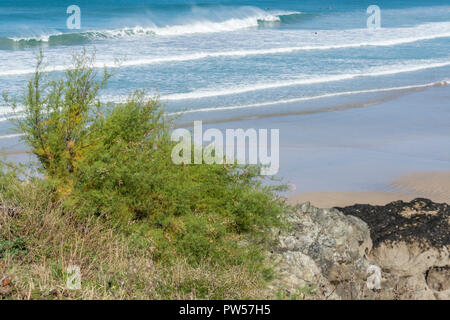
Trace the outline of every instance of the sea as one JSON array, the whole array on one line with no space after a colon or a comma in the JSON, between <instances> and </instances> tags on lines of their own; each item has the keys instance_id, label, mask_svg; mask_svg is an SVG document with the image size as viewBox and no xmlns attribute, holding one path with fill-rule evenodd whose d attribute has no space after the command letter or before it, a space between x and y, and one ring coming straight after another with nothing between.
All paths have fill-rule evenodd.
<instances>
[{"instance_id":1,"label":"sea","mask_svg":"<svg viewBox=\"0 0 450 320\"><path fill-rule=\"evenodd\" d=\"M248 1L224 0L220 1L142 0L72 0L68 1L0 0L0 92L19 98L24 95L26 82L33 74L38 52L42 48L45 58L45 70L50 78L61 77L70 63L72 54L86 48L88 52L96 52L96 68L108 67L115 75L99 96L102 101L115 103L125 101L130 93L138 89L145 89L149 96L159 97L168 114L181 115L191 120L223 121L227 119L253 118L303 112L312 113L331 106L330 99L341 100L348 104L385 98L398 92L436 86L446 86L450 80L450 0L338 0L256 0ZM10 120L20 116L20 107L15 111L0 98L0 144L19 135Z\"/></svg>"}]
</instances>

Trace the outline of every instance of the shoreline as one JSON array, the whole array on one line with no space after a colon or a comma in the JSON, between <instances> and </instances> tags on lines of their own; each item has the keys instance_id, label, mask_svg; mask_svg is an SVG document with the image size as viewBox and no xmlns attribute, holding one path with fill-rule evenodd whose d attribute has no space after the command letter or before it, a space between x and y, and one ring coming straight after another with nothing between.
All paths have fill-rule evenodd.
<instances>
[{"instance_id":1,"label":"shoreline","mask_svg":"<svg viewBox=\"0 0 450 320\"><path fill-rule=\"evenodd\" d=\"M167 115L181 115L180 122L176 127L188 127L192 126L191 122L201 117L204 124L212 124L253 120L292 116L301 116L350 110L355 109L362 109L382 104L402 97L414 93L423 92L433 88L449 87L449 80L443 80L431 83L399 87L380 89L343 92L313 97L309 97L287 100L276 102L263 103L238 107L222 107L206 109L184 111L170 113ZM256 107L259 111L256 115L248 112ZM230 116L225 113L232 111L233 115Z\"/></svg>"},{"instance_id":2,"label":"shoreline","mask_svg":"<svg viewBox=\"0 0 450 320\"><path fill-rule=\"evenodd\" d=\"M437 202L450 202L450 197L445 190L450 190L450 184L442 181L442 173L450 172L450 129L446 120L450 118L450 110L447 105L450 100L450 86L436 86L426 89L403 93L385 100L366 101L364 105L354 102L353 106L342 108L341 101L333 99L327 107L311 112L299 109L298 114L244 117L231 121L226 119L211 121L202 118L204 129L215 128L221 130L241 128L245 130L251 128L261 129L272 128L280 130L280 170L277 176L293 186L294 191L284 194L293 203L309 201L319 207L343 206L356 203L384 204L397 200L410 201L418 197L424 197ZM28 162L33 156L26 151L18 136L11 139L5 139L0 155L16 162ZM450 174L446 180L450 181Z\"/></svg>"},{"instance_id":3,"label":"shoreline","mask_svg":"<svg viewBox=\"0 0 450 320\"><path fill-rule=\"evenodd\" d=\"M170 112L165 115L170 116L180 116L180 120L175 127L190 127L193 119L198 119L192 115L200 114L204 117L203 123L210 124L252 120L285 116L293 116L308 115L364 108L379 105L412 93L425 91L433 88L446 87L450 85L450 80L445 79L429 83L397 87L340 92L309 97L299 98L269 102L257 103L253 105L241 106L217 107L202 109L195 109L184 111ZM21 134L11 134L4 136L0 135L0 139L13 139L21 136ZM261 111L256 114L247 114L246 112L255 108ZM223 118L222 114L233 110L234 115ZM320 102L320 101L327 102L324 104L308 106L308 103ZM0 119L0 122L8 122L8 119ZM162 103L168 103L164 99L160 99ZM329 99L332 103L328 103Z\"/></svg>"}]
</instances>

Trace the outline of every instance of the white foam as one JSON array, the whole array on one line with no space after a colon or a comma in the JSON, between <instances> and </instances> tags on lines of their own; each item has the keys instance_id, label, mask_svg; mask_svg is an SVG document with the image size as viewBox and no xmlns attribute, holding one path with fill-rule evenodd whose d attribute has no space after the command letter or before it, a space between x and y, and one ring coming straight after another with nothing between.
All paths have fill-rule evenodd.
<instances>
[{"instance_id":1,"label":"white foam","mask_svg":"<svg viewBox=\"0 0 450 320\"><path fill-rule=\"evenodd\" d=\"M204 19L184 24L175 25L159 26L152 24L149 26L142 26L138 25L133 27L127 27L115 29L89 30L78 34L94 40L98 40L110 38L128 38L153 35L166 36L180 36L190 34L205 33L229 32L258 26L260 21L267 22L280 22L280 16L287 15L301 14L301 12L291 11L278 11L269 13L253 7L253 14L248 16L232 18L222 21L213 21ZM59 32L54 33L27 37L11 37L10 39L17 42L26 41L49 42L50 37L61 36L66 34Z\"/></svg>"},{"instance_id":2,"label":"white foam","mask_svg":"<svg viewBox=\"0 0 450 320\"><path fill-rule=\"evenodd\" d=\"M406 86L386 88L374 89L351 91L333 93L314 96L273 101L264 102L252 104L231 106L219 107L206 108L194 109L183 111L176 112L168 114L169 116L203 112L221 111L225 111L243 109L255 108L285 104L306 101L335 97L349 95L385 92L407 90L425 88L432 87L438 85L448 85L450 82L450 80L442 80L444 81L430 83L419 85Z\"/></svg>"},{"instance_id":3,"label":"white foam","mask_svg":"<svg viewBox=\"0 0 450 320\"><path fill-rule=\"evenodd\" d=\"M30 68L26 69L20 69L10 70L0 71L0 76L8 76L23 75L32 74L35 72L35 68ZM41 69L41 72L49 72L64 71L68 69L70 67L61 65L59 66L49 67ZM97 68L104 67L99 64L98 63L95 67Z\"/></svg>"},{"instance_id":4,"label":"white foam","mask_svg":"<svg viewBox=\"0 0 450 320\"><path fill-rule=\"evenodd\" d=\"M106 37L119 38L137 36L146 36L152 34L162 36L179 36L191 34L204 33L230 32L259 26L259 22L280 22L280 16L287 15L301 14L301 12L293 11L283 11L267 12L253 7L253 14L246 17L238 17L227 19L223 21L213 21L204 19L184 24L163 26L138 26L130 28L126 28L111 30L92 31L94 37L102 38Z\"/></svg>"},{"instance_id":5,"label":"white foam","mask_svg":"<svg viewBox=\"0 0 450 320\"><path fill-rule=\"evenodd\" d=\"M98 61L93 67L100 68L106 67L110 68L125 67L189 61L209 58L232 57L240 57L261 55L282 54L290 53L299 51L328 50L353 48L373 46L381 47L384 46L392 46L428 40L450 37L450 23L444 22L426 24L411 28L385 29L373 35L377 37L370 41L361 41L346 43L340 43L324 45L316 45L294 46L270 48L207 52L200 52L187 54L168 56L163 56L152 58L142 58L130 60L126 60L119 63L115 61ZM31 74L35 72L34 68L22 69L0 70L0 76L10 76ZM43 70L47 72L64 71L68 67L60 64L59 66L49 67ZM364 34L366 38L370 35Z\"/></svg>"},{"instance_id":6,"label":"white foam","mask_svg":"<svg viewBox=\"0 0 450 320\"><path fill-rule=\"evenodd\" d=\"M12 134L0 136L0 139L9 139L23 136L26 134L20 133L18 134Z\"/></svg>"},{"instance_id":7,"label":"white foam","mask_svg":"<svg viewBox=\"0 0 450 320\"><path fill-rule=\"evenodd\" d=\"M256 27L258 26L258 21L264 21L273 22L280 21L279 17L268 15L263 15L259 16L237 19L230 19L222 22L200 21L185 25L175 25L163 27L137 27L130 29L107 31L103 32L113 37L121 37L131 35L141 35L155 34L161 36L177 36L200 33L206 33L229 32L247 28Z\"/></svg>"},{"instance_id":8,"label":"white foam","mask_svg":"<svg viewBox=\"0 0 450 320\"><path fill-rule=\"evenodd\" d=\"M450 61L443 62L432 62L420 65L404 65L384 66L381 68L372 68L365 72L349 74L327 75L311 78L283 81L256 84L254 85L244 85L223 89L220 88L204 89L186 93L179 93L163 96L161 100L166 100L170 101L179 100L198 99L222 96L239 94L256 91L285 87L301 85L306 85L331 82L346 80L362 77L372 77L390 75L419 71L427 69L449 66L450 65Z\"/></svg>"},{"instance_id":9,"label":"white foam","mask_svg":"<svg viewBox=\"0 0 450 320\"><path fill-rule=\"evenodd\" d=\"M8 38L16 42L27 41L45 42L49 42L50 37L55 36L63 35L63 33L61 32L55 32L57 33L45 34L37 36L23 37L14 37Z\"/></svg>"}]
</instances>

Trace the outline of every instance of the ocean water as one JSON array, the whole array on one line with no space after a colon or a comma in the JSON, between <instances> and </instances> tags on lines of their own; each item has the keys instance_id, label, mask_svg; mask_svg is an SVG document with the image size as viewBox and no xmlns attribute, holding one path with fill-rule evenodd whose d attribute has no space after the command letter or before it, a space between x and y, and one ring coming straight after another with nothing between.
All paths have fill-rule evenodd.
<instances>
[{"instance_id":1,"label":"ocean water","mask_svg":"<svg viewBox=\"0 0 450 320\"><path fill-rule=\"evenodd\" d=\"M316 108L314 101L332 97L344 97L348 100L361 94L375 95L436 85L446 85L450 78L450 1L426 0L384 0L370 1L350 0L328 1L316 0L294 1L287 0L227 1L136 0L122 1L75 0L70 1L2 0L0 4L0 91L17 97L23 94L26 80L31 76L39 47L44 50L50 78L59 76L69 62L72 53L86 47L89 51L96 50L98 68L105 66L114 69L115 75L107 89L101 92L101 99L106 102L121 102L135 89L146 89L149 95L159 95L169 113L185 112L193 119L221 119L245 116L249 117L298 111L302 108ZM9 120L13 115L10 107L0 103L0 142L14 136ZM67 29L66 21L69 16L66 12L68 5L78 5L81 10L81 30ZM369 30L366 26L368 5L378 5L381 10L381 29Z\"/></svg>"}]
</instances>

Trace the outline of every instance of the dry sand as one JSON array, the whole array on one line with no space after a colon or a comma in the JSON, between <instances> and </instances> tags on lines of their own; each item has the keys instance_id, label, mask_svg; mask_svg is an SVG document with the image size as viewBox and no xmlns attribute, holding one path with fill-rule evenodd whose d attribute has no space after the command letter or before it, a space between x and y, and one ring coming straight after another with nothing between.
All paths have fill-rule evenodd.
<instances>
[{"instance_id":1,"label":"dry sand","mask_svg":"<svg viewBox=\"0 0 450 320\"><path fill-rule=\"evenodd\" d=\"M353 192L347 191L306 192L289 197L289 202L293 204L306 202L308 201L315 206L327 208L337 206L341 207L356 204L362 204L383 205L396 200L410 201L417 197L427 198L435 202L443 202L450 203L450 171L441 171L437 172L421 172L411 173L401 176L390 183L389 187L395 190L394 192L384 191Z\"/></svg>"}]
</instances>

